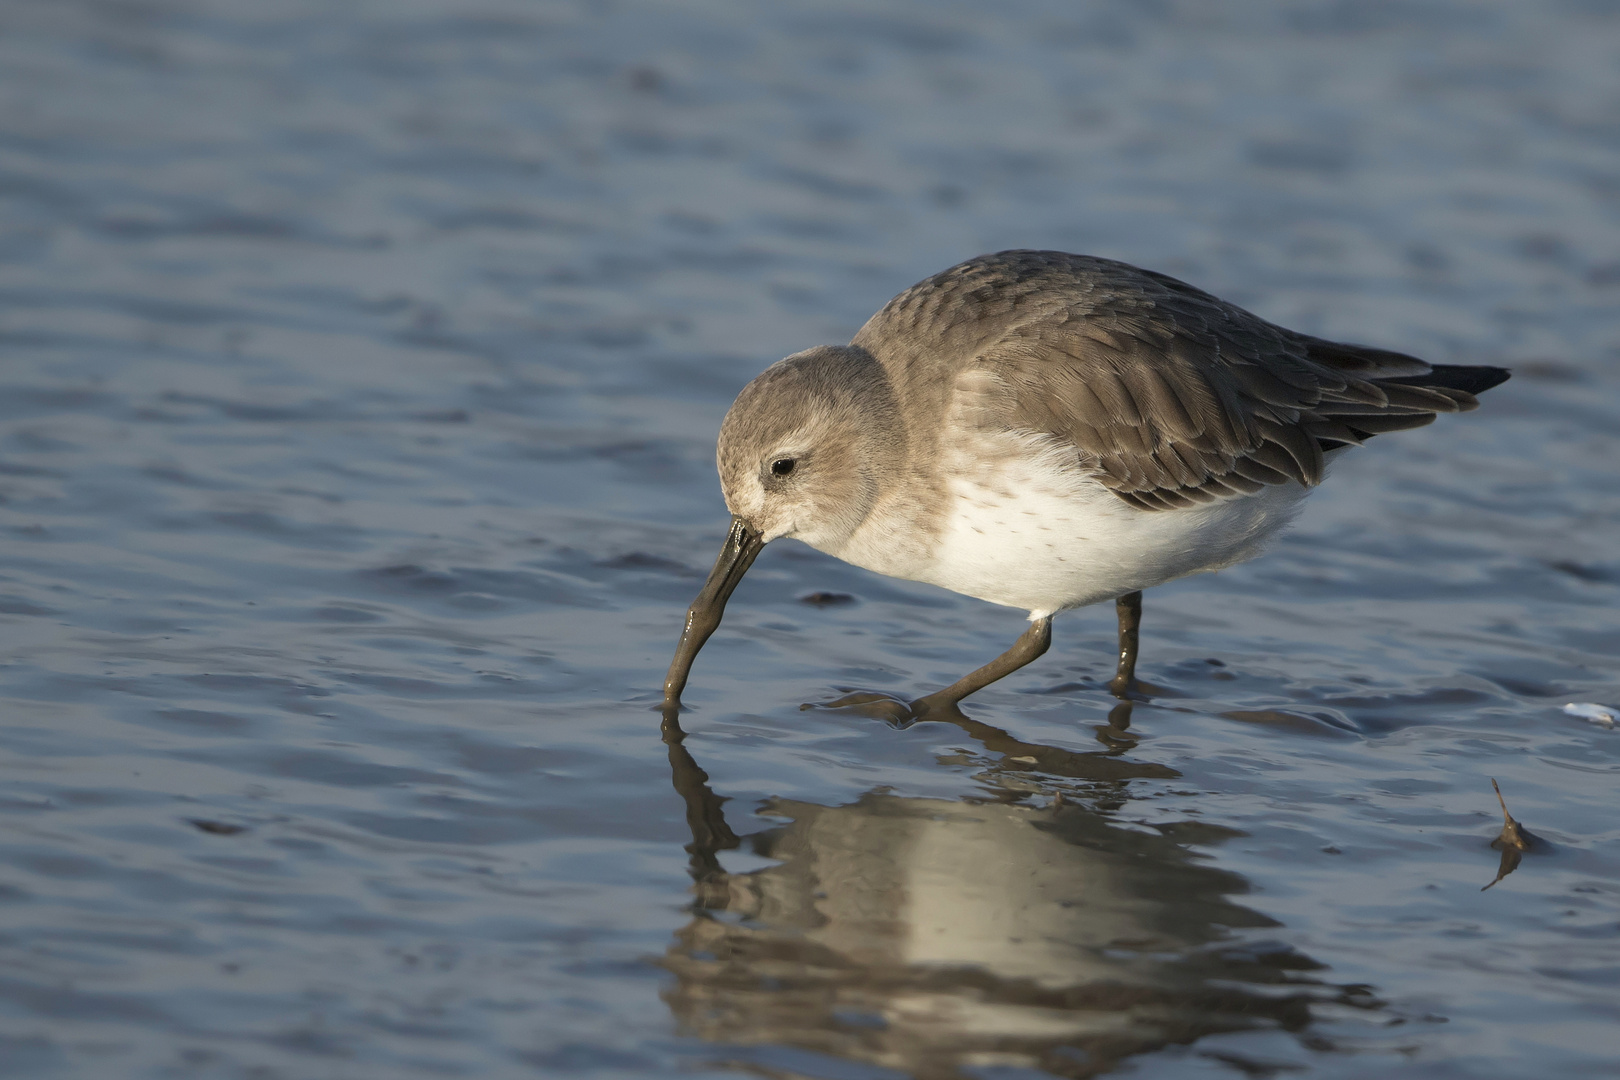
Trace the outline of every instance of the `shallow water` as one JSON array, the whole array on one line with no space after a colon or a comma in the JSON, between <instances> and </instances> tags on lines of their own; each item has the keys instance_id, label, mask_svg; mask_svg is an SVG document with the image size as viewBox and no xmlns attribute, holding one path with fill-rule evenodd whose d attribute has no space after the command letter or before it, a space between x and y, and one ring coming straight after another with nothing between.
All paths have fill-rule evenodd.
<instances>
[{"instance_id":1,"label":"shallow water","mask_svg":"<svg viewBox=\"0 0 1620 1080\"><path fill-rule=\"evenodd\" d=\"M5 1077L906 1076L1611 1076L1620 1050L1620 734L1561 713L1565 701L1620 702L1620 65L1620 20L1607 4L1103 3L500 3L106 3L12 0L0 36L0 695L0 1059ZM907 694L944 683L1006 647L1022 614L869 575L785 542L763 554L695 668L681 741L651 711L679 624L726 527L711 460L717 422L742 383L784 353L846 338L892 293L963 256L1016 245L1087 251L1171 272L1295 328L1518 373L1476 413L1379 440L1341 461L1291 533L1260 561L1148 593L1141 674L1156 690L1123 731L1109 724L1112 612L1065 615L1047 658L968 702L968 722L895 728L849 713L799 708L852 688ZM1495 778L1539 845L1497 885Z\"/></svg>"}]
</instances>

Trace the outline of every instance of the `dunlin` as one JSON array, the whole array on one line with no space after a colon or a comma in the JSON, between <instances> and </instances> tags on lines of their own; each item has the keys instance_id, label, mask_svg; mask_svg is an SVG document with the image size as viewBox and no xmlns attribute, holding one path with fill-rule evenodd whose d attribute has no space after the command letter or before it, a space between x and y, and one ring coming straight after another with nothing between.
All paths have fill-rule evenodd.
<instances>
[{"instance_id":1,"label":"dunlin","mask_svg":"<svg viewBox=\"0 0 1620 1080\"><path fill-rule=\"evenodd\" d=\"M674 714L697 652L719 624L726 601L765 543L787 536L860 567L1029 611L1030 627L1001 657L907 707L913 719L944 709L1045 653L1054 613L1114 598L1119 618L1120 657L1111 689L1123 698L1133 688L1142 589L1253 558L1290 520L1333 456L1373 435L1426 425L1438 414L1472 410L1478 394L1509 378L1497 367L1437 365L1384 349L1331 342L1282 328L1174 278L1110 260L1058 252L1018 250L972 258L907 289L871 318L848 345L815 347L775 363L744 388L723 421L716 458L732 525L714 569L690 609L664 688L664 711Z\"/></svg>"}]
</instances>

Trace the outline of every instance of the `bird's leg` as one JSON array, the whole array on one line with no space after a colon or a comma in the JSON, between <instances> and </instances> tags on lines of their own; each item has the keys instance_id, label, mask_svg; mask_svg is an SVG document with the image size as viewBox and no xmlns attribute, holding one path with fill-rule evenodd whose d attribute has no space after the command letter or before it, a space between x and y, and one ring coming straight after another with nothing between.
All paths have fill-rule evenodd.
<instances>
[{"instance_id":1,"label":"bird's leg","mask_svg":"<svg viewBox=\"0 0 1620 1080\"><path fill-rule=\"evenodd\" d=\"M919 717L931 710L954 709L960 700L1035 660L1049 649L1051 637L1051 616L1047 615L1034 621L1009 649L991 662L963 677L948 687L918 699L911 704L912 716Z\"/></svg>"},{"instance_id":2,"label":"bird's leg","mask_svg":"<svg viewBox=\"0 0 1620 1080\"><path fill-rule=\"evenodd\" d=\"M1139 589L1116 599L1116 611L1118 619L1119 657L1116 674L1109 684L1110 693L1123 699L1132 690L1136 688L1135 670L1139 649L1139 633L1142 609L1142 593Z\"/></svg>"}]
</instances>

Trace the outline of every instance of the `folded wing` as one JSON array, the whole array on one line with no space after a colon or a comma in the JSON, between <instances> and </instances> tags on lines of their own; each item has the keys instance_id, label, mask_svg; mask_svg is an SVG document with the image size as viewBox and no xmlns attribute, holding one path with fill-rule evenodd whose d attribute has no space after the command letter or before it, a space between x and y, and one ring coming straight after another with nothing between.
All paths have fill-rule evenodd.
<instances>
[{"instance_id":1,"label":"folded wing","mask_svg":"<svg viewBox=\"0 0 1620 1080\"><path fill-rule=\"evenodd\" d=\"M1508 378L1499 368L1435 366L1401 353L1321 340L1283 329L1172 278L1113 263L1106 264L1108 288L1096 288L1100 261L1068 256L1079 279L1077 302L1063 310L1032 312L1029 319L1008 318L1003 334L981 344L971 365L978 409L988 422L1055 437L1076 447L1079 464L1122 499L1146 510L1173 509L1257 492L1267 485L1296 482L1310 487L1322 479L1324 450L1360 443L1372 435L1426 425L1438 414L1477 408L1475 394ZM1048 272L1062 273L1065 265L1048 257Z\"/></svg>"}]
</instances>

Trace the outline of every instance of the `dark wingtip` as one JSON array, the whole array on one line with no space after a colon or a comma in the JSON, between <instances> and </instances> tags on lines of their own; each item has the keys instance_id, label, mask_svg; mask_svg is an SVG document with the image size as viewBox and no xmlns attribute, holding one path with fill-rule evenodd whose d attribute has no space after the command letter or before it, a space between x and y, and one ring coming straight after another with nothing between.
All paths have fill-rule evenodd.
<instances>
[{"instance_id":1,"label":"dark wingtip","mask_svg":"<svg viewBox=\"0 0 1620 1080\"><path fill-rule=\"evenodd\" d=\"M1423 387L1453 389L1476 395L1501 384L1512 376L1509 369L1494 366L1474 365L1447 365L1435 364L1429 374L1376 380L1382 383L1402 384Z\"/></svg>"},{"instance_id":2,"label":"dark wingtip","mask_svg":"<svg viewBox=\"0 0 1620 1080\"><path fill-rule=\"evenodd\" d=\"M1435 374L1445 373L1447 381L1436 382L1432 381L1425 385L1436 385L1462 390L1476 395L1503 383L1511 377L1510 369L1491 366L1457 366L1435 365Z\"/></svg>"}]
</instances>

